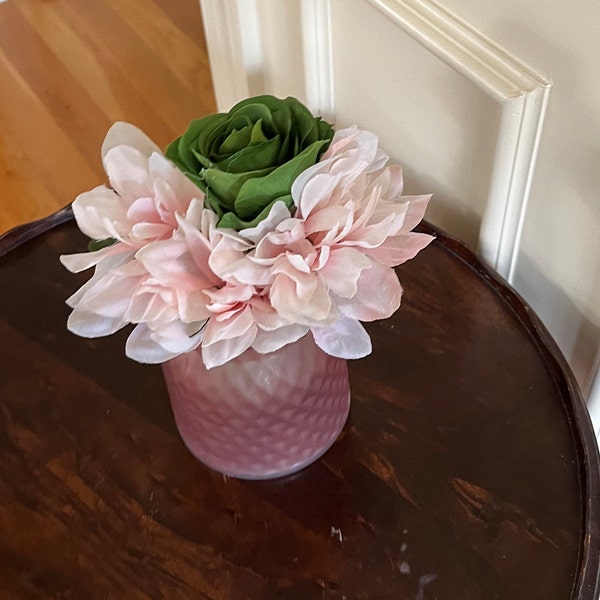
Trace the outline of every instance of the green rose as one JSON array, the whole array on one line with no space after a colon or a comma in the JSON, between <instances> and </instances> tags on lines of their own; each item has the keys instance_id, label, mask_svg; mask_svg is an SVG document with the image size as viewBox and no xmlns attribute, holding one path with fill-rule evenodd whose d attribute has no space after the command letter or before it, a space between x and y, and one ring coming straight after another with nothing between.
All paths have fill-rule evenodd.
<instances>
[{"instance_id":1,"label":"green rose","mask_svg":"<svg viewBox=\"0 0 600 600\"><path fill-rule=\"evenodd\" d=\"M192 121L186 132L168 146L166 154L206 195L205 204L219 215L218 226L239 229L254 226L267 216L272 205L280 199L292 208L291 185L298 175L317 162L329 145L334 133L331 125L312 115L307 108L296 99L289 97L283 100L267 95L247 99L237 104L227 113L219 113Z\"/></svg>"}]
</instances>

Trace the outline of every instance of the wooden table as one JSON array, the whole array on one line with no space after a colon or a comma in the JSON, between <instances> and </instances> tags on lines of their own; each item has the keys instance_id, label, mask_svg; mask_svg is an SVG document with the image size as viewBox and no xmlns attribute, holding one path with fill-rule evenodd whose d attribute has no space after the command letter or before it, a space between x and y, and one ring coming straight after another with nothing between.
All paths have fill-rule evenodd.
<instances>
[{"instance_id":1,"label":"wooden table","mask_svg":"<svg viewBox=\"0 0 600 600\"><path fill-rule=\"evenodd\" d=\"M86 242L65 210L46 221L11 232L0 241L0 369L0 597L4 599L70 598L75 599L379 599L511 600L597 598L599 590L599 461L594 435L577 386L557 348L533 311L464 247L443 235L399 272L406 291L402 308L389 320L369 325L375 349L370 357L350 363L352 409L345 431L322 460L292 477L264 482L236 481L210 471L191 457L177 435L160 367L141 365L124 358L124 335L88 341L66 332L66 299L90 274L72 275L59 264L58 255L84 250Z\"/></svg>"}]
</instances>

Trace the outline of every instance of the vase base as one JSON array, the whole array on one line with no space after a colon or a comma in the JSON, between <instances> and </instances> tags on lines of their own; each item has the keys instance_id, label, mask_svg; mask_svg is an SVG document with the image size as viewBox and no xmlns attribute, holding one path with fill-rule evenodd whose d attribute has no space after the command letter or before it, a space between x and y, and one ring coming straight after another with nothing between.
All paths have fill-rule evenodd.
<instances>
[{"instance_id":1,"label":"vase base","mask_svg":"<svg viewBox=\"0 0 600 600\"><path fill-rule=\"evenodd\" d=\"M225 475L242 479L267 479L280 477L299 471L318 459L332 446L346 423L350 406L350 391L346 361L326 354L315 345L310 335L271 354L260 354L252 350L221 366L206 371L199 352L183 354L162 365L178 430L189 451L205 465Z\"/></svg>"},{"instance_id":2,"label":"vase base","mask_svg":"<svg viewBox=\"0 0 600 600\"><path fill-rule=\"evenodd\" d=\"M262 460L249 463L253 460L245 461L241 453L236 454L233 464L222 456L207 454L204 448L195 448L193 443L188 444L184 439L184 444L197 460L209 468L227 477L246 480L265 480L279 478L294 474L306 468L321 458L334 444L343 430L348 416L347 410L345 417L336 424L336 429L331 431L331 438L326 441L318 440L318 448L313 448L313 452L303 452L301 459L293 455L294 446L291 447L292 455L288 455L284 458L276 457L271 454L263 455ZM350 393L347 397L348 410L350 406ZM240 463L246 463L246 469L242 467Z\"/></svg>"}]
</instances>

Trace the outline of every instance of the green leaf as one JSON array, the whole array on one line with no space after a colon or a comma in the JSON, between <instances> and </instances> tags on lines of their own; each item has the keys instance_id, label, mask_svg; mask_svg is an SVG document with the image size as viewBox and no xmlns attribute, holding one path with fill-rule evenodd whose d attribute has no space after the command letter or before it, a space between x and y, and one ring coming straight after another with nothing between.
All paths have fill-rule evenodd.
<instances>
[{"instance_id":1,"label":"green leaf","mask_svg":"<svg viewBox=\"0 0 600 600\"><path fill-rule=\"evenodd\" d=\"M87 247L88 251L93 252L112 245L118 242L118 240L114 238L107 238L102 240L90 240Z\"/></svg>"},{"instance_id":2,"label":"green leaf","mask_svg":"<svg viewBox=\"0 0 600 600\"><path fill-rule=\"evenodd\" d=\"M304 105L294 98L287 98L286 101L288 104L296 125L295 131L299 144L304 147L309 145L318 140L316 133L316 119Z\"/></svg>"}]
</instances>

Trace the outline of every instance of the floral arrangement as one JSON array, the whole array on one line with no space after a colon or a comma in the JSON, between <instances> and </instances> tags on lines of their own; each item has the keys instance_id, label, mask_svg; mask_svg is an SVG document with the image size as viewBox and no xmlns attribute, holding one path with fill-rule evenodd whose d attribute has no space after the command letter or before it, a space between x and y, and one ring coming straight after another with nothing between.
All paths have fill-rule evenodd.
<instances>
[{"instance_id":1,"label":"floral arrangement","mask_svg":"<svg viewBox=\"0 0 600 600\"><path fill-rule=\"evenodd\" d=\"M390 317L400 306L402 289L393 267L411 259L432 240L431 236L411 231L423 217L430 196L402 196L402 170L379 148L377 135L354 127L334 131L331 125L311 114L297 99L262 96L243 100L226 113L215 114L193 121L186 132L163 151L134 125L118 122L109 130L102 147L102 160L111 187L100 186L77 197L72 206L79 229L91 239L89 252L60 257L64 265L74 273L95 266L94 276L66 301L73 310L68 320L68 329L84 338L110 335L128 324L136 324L126 343L126 356L143 363L159 363L200 347L206 368L219 366L251 348L260 353L272 352L310 333L321 350L342 358L359 358L371 353L371 341L361 322Z\"/></svg>"}]
</instances>

